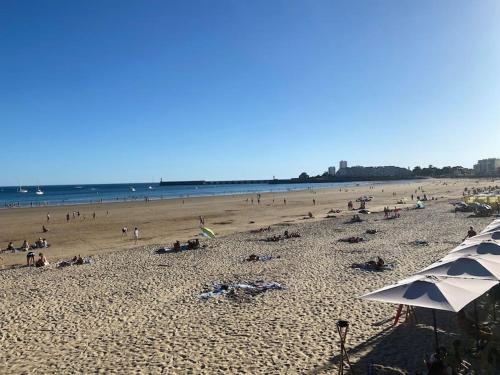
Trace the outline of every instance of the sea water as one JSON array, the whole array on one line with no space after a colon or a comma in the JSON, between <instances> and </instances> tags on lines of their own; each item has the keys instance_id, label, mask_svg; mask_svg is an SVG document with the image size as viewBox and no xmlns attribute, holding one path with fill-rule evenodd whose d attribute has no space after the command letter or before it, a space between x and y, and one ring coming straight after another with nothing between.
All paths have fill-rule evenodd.
<instances>
[{"instance_id":1,"label":"sea water","mask_svg":"<svg viewBox=\"0 0 500 375\"><path fill-rule=\"evenodd\" d=\"M59 185L39 186L45 194L41 195L35 194L37 186L22 186L29 192L25 193L19 192L19 187L0 187L0 207L4 208L13 207L31 207L55 205L82 204L131 201L148 199L152 200L241 194L278 193L300 190L313 190L325 188L345 188L355 186L363 186L393 183L409 183L413 180L400 181L324 183L274 184L241 184L162 186L158 184L144 183L102 184L80 185Z\"/></svg>"}]
</instances>

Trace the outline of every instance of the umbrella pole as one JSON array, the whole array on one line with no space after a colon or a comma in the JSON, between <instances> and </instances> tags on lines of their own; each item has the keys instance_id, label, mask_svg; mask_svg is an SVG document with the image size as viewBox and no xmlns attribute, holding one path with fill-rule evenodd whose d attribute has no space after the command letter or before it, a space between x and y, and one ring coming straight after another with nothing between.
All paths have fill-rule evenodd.
<instances>
[{"instance_id":1,"label":"umbrella pole","mask_svg":"<svg viewBox=\"0 0 500 375\"><path fill-rule=\"evenodd\" d=\"M474 314L476 329L476 346L479 351L479 345L480 345L479 341L480 339L479 322L477 308L477 304L475 299L474 302Z\"/></svg>"},{"instance_id":2,"label":"umbrella pole","mask_svg":"<svg viewBox=\"0 0 500 375\"><path fill-rule=\"evenodd\" d=\"M432 309L433 321L435 337L435 350L437 355L439 356L439 347L438 336L436 318L436 314L435 309Z\"/></svg>"}]
</instances>

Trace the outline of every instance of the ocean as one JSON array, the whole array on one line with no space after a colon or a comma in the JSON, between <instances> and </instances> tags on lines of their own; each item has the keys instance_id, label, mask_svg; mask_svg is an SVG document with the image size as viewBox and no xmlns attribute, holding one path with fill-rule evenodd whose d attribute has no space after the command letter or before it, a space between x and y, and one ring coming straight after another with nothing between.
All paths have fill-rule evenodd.
<instances>
[{"instance_id":1,"label":"ocean","mask_svg":"<svg viewBox=\"0 0 500 375\"><path fill-rule=\"evenodd\" d=\"M204 185L184 186L161 186L157 183L94 184L90 185L59 185L39 186L44 194L40 195L35 194L38 186L23 186L22 188L29 191L25 193L19 192L19 187L0 187L0 204L2 208L17 207L28 207L81 204L130 201L150 199L150 200L197 197L242 194L252 194L273 192L277 193L289 191L312 189L337 188L394 183L410 183L414 180L406 180L402 181L325 183L283 184L272 185L267 184Z\"/></svg>"}]
</instances>

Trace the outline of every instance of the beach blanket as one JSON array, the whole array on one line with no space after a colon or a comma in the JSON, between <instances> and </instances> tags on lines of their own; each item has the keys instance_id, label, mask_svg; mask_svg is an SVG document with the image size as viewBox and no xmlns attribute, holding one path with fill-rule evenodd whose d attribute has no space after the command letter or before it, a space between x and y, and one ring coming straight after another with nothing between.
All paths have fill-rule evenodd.
<instances>
[{"instance_id":1,"label":"beach blanket","mask_svg":"<svg viewBox=\"0 0 500 375\"><path fill-rule=\"evenodd\" d=\"M273 257L271 256L263 255L259 256L254 254L252 254L244 261L268 261L273 259ZM276 258L280 258L278 255Z\"/></svg>"},{"instance_id":2,"label":"beach blanket","mask_svg":"<svg viewBox=\"0 0 500 375\"><path fill-rule=\"evenodd\" d=\"M172 247L163 247L156 250L155 251L156 254L162 254L173 253L177 251ZM187 244L182 244L179 251L178 249L177 252L182 251L188 250L188 248Z\"/></svg>"},{"instance_id":3,"label":"beach blanket","mask_svg":"<svg viewBox=\"0 0 500 375\"><path fill-rule=\"evenodd\" d=\"M226 296L238 300L244 299L246 297L253 297L259 294L264 293L270 290L281 290L285 289L282 285L276 282L268 282L259 281L255 282L230 283L228 284L222 283L217 283L213 285L212 290L200 294L200 298L204 300L221 296Z\"/></svg>"},{"instance_id":4,"label":"beach blanket","mask_svg":"<svg viewBox=\"0 0 500 375\"><path fill-rule=\"evenodd\" d=\"M87 264L91 264L95 261L90 257L86 257L84 258L83 259L83 263L78 263L77 261L73 260L64 260L57 263L56 262L56 267L58 268L62 268L75 265Z\"/></svg>"},{"instance_id":5,"label":"beach blanket","mask_svg":"<svg viewBox=\"0 0 500 375\"><path fill-rule=\"evenodd\" d=\"M377 266L372 263L355 263L351 265L351 268L355 269L359 269L367 271L372 271L379 272L392 270L394 269L394 265L390 263L389 264L385 264L382 266Z\"/></svg>"}]
</instances>

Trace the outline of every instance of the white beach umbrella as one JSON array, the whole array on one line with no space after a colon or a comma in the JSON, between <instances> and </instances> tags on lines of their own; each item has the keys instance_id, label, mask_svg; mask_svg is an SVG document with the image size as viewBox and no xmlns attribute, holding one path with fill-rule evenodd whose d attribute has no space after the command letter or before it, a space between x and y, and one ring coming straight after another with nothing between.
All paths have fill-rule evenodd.
<instances>
[{"instance_id":1,"label":"white beach umbrella","mask_svg":"<svg viewBox=\"0 0 500 375\"><path fill-rule=\"evenodd\" d=\"M498 283L497 280L449 277L416 275L398 283L361 296L360 298L376 301L423 307L432 309L436 353L439 353L439 348L435 310L443 310L455 312L459 311L466 305L479 297Z\"/></svg>"},{"instance_id":2,"label":"white beach umbrella","mask_svg":"<svg viewBox=\"0 0 500 375\"><path fill-rule=\"evenodd\" d=\"M466 255L458 258L443 259L436 262L418 272L419 275L445 276L467 278L482 278L494 280L500 280L500 257L496 257L487 259L482 257L479 255Z\"/></svg>"},{"instance_id":3,"label":"white beach umbrella","mask_svg":"<svg viewBox=\"0 0 500 375\"><path fill-rule=\"evenodd\" d=\"M495 280L481 279L466 279L454 277L443 277L437 276L415 275L396 284L391 285L370 293L361 296L363 299L422 307L433 309L458 312L466 305L483 294L499 282Z\"/></svg>"},{"instance_id":4,"label":"white beach umbrella","mask_svg":"<svg viewBox=\"0 0 500 375\"><path fill-rule=\"evenodd\" d=\"M497 219L495 220L487 226L485 228L481 233L481 234L500 230L500 219Z\"/></svg>"},{"instance_id":5,"label":"white beach umbrella","mask_svg":"<svg viewBox=\"0 0 500 375\"><path fill-rule=\"evenodd\" d=\"M500 229L496 231L482 233L472 237L467 238L462 244L463 245L468 244L477 243L490 240L494 240L500 244Z\"/></svg>"},{"instance_id":6,"label":"white beach umbrella","mask_svg":"<svg viewBox=\"0 0 500 375\"><path fill-rule=\"evenodd\" d=\"M451 250L448 255L441 259L446 260L461 257L467 255L478 255L486 259L500 258L500 244L493 240L484 240L486 241L475 243L464 243Z\"/></svg>"}]
</instances>

